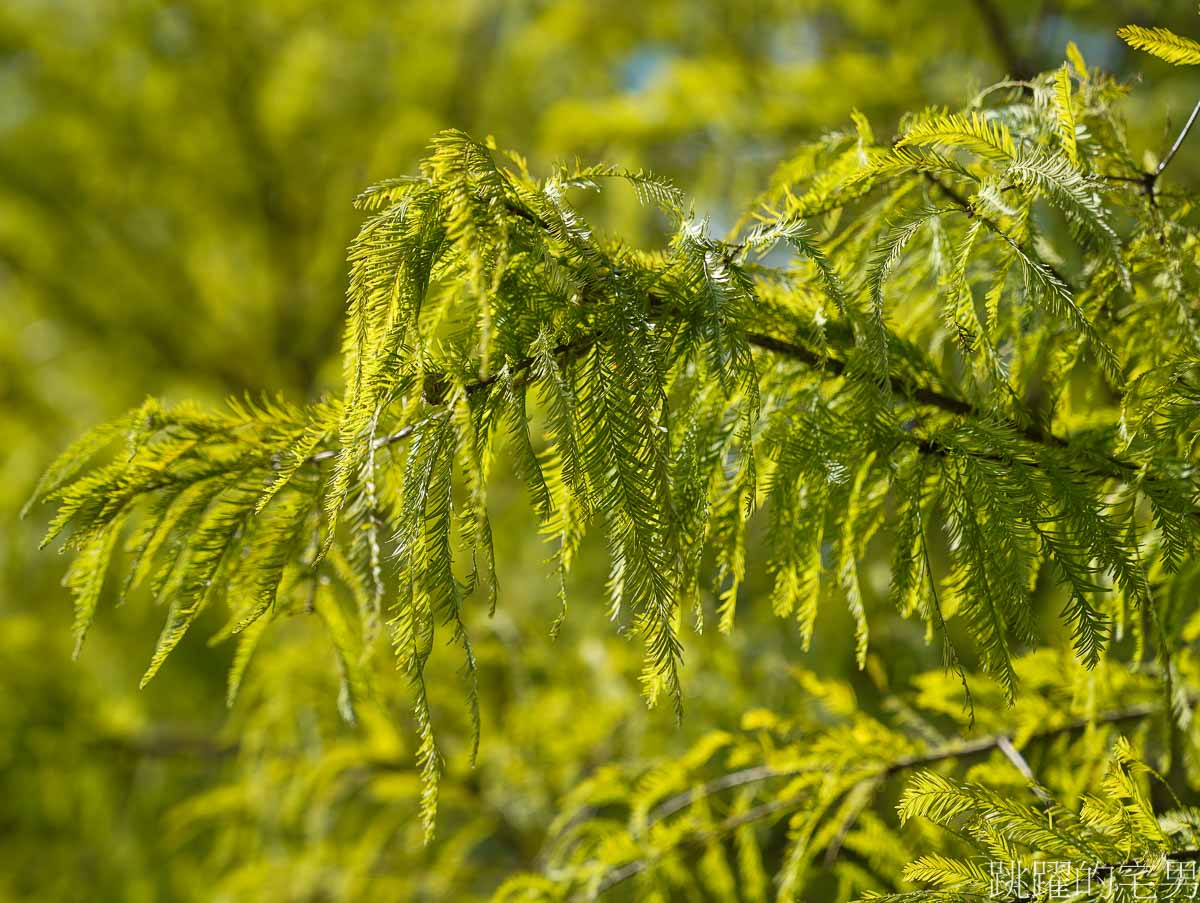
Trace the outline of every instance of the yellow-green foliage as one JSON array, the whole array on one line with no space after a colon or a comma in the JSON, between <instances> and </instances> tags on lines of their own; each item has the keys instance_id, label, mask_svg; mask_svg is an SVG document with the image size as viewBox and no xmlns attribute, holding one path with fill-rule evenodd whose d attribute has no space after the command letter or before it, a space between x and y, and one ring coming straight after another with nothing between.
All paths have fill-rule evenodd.
<instances>
[{"instance_id":1,"label":"yellow-green foliage","mask_svg":"<svg viewBox=\"0 0 1200 903\"><path fill-rule=\"evenodd\" d=\"M1193 40L1179 35L1166 28L1145 28L1130 24L1118 30L1118 35L1133 47L1146 52L1175 65L1193 65L1200 64L1200 44Z\"/></svg>"},{"instance_id":2,"label":"yellow-green foliage","mask_svg":"<svg viewBox=\"0 0 1200 903\"><path fill-rule=\"evenodd\" d=\"M979 691L975 737L960 737L967 720L955 680L940 671L919 676L914 691L892 699L889 715L870 716L848 688L796 668L791 676L802 701L785 714L757 708L746 713L739 729L704 736L687 754L647 769L609 769L578 786L550 833L549 851L541 874L513 876L496 895L497 900L565 900L603 891L623 899L677 899L723 875L750 899L794 900L821 894L837 900L883 896L890 901L934 897L964 901L992 894L988 860L1026 866L1043 857L1072 862L1079 868L1136 861L1158 864L1178 851L1194 851L1194 809L1155 817L1135 747L1153 747L1164 739L1153 719L1159 708L1157 681L1105 663L1088 670L1064 655L1043 650L1015 662L1025 690L1007 710L1001 686L976 676L971 679ZM769 896L758 874L764 859L783 862ZM898 808L899 824L885 812L891 804ZM782 851L773 848L786 828Z\"/></svg>"},{"instance_id":3,"label":"yellow-green foliage","mask_svg":"<svg viewBox=\"0 0 1200 903\"><path fill-rule=\"evenodd\" d=\"M189 652L190 631L217 615L216 640L232 643L226 697L235 713L221 738L195 744L202 758L237 766L176 807L167 825L179 843L209 838L200 874L229 899L253 899L279 886L295 899L779 899L978 895L977 852L1012 861L1086 854L1109 868L1193 853L1191 808L1147 789L1144 759L1184 798L1196 784L1194 614L1197 580L1197 224L1190 193L1173 190L1163 167L1146 174L1124 124L1126 85L1087 65L1073 44L1066 65L985 88L958 108L928 107L892 123L853 112L841 128L796 147L723 233L676 182L633 164L539 165L457 129L437 131L420 165L357 196L363 223L350 245L340 387L307 404L254 395L217 406L152 400L78 440L46 473L32 500L54 506L47 539L76 554L63 581L75 598L74 642L81 644L106 592L161 605L165 619L142 685ZM546 537L544 573L558 581L560 610L531 616L500 579L513 524ZM793 656L841 639L856 670L828 680L800 668ZM628 715L629 684L685 726L668 742ZM1185 40L1131 28L1125 38L1174 62L1187 62ZM629 236L593 226L608 200L642 206ZM889 686L885 658L905 656L916 690ZM940 648L943 670L923 671L922 638ZM549 775L527 767L522 747L544 748ZM515 516L510 470L528 499L528 517ZM528 633L531 620L565 647ZM753 680L737 669L757 656Z\"/></svg>"}]
</instances>

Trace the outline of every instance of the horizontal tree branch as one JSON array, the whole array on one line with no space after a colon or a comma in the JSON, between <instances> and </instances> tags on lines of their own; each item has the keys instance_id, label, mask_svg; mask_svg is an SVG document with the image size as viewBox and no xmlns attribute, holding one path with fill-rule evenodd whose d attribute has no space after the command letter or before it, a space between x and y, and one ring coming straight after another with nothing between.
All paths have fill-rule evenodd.
<instances>
[{"instance_id":1,"label":"horizontal tree branch","mask_svg":"<svg viewBox=\"0 0 1200 903\"><path fill-rule=\"evenodd\" d=\"M800 344L762 333L746 333L747 342L754 347L801 363L812 369L838 377L845 376L849 365L841 358L817 352ZM917 404L935 408L952 415L983 417L982 412L969 402L893 374L890 381L900 396ZM1036 427L1010 421L1008 425L1024 439L1032 444L1058 450L1070 447L1069 440ZM1091 476L1102 479L1109 479L1119 475L1133 479L1140 471L1138 465L1106 454L1102 459L1112 469L1083 469ZM404 440L414 432L418 424L411 424L374 440L374 448L378 449ZM501 377L497 374L465 384L464 391L471 395L490 387ZM577 341L560 345L555 352L561 354L583 350L595 341L590 337L584 337ZM932 442L913 437L914 442L922 453L941 456L947 451ZM328 449L312 454L307 461L318 463L337 457L338 449ZM531 356L509 365L510 372L526 371L535 362ZM994 459L1004 461L1003 457L996 455Z\"/></svg>"}]
</instances>

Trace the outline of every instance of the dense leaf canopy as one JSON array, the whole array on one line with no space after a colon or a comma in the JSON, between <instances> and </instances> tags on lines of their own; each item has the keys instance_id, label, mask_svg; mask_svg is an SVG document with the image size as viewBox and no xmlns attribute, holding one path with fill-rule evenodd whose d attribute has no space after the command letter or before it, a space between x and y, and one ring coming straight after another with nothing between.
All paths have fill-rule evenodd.
<instances>
[{"instance_id":1,"label":"dense leaf canopy","mask_svg":"<svg viewBox=\"0 0 1200 903\"><path fill-rule=\"evenodd\" d=\"M1038 75L1013 57L1012 78L894 120L855 111L817 139L781 139L775 169L741 205L712 208L652 169L590 162L539 164L454 128L438 132L418 165L357 195L361 228L350 243L340 379L307 350L276 372L315 391L313 401L250 390L223 404L152 399L80 437L41 477L28 510L52 503L46 541L66 546L76 656L106 597L166 616L140 683L186 664L197 624L233 647L225 695L232 719L220 736L106 733L123 755L237 762L228 780L181 796L169 819L178 843L203 849L194 874L218 873L228 899L250 898L284 881L295 899L678 899L856 898L866 894L961 900L997 894L980 856L1012 865L1053 858L1115 892L1122 867L1164 887L1177 865L1200 857L1194 836L1197 543L1200 537L1195 438L1200 412L1197 227L1192 195L1173 181L1194 116L1158 158L1133 141L1126 117L1140 90L1090 65L1073 42L1063 62ZM264 226L292 261L264 248L286 296L300 298L304 257L283 233L289 184L263 194ZM1194 43L1161 27L1128 26L1121 37L1171 64L1192 65ZM311 336L300 301L279 306L278 342ZM631 683L660 714L630 713ZM270 170L264 136L248 156Z\"/></svg>"}]
</instances>

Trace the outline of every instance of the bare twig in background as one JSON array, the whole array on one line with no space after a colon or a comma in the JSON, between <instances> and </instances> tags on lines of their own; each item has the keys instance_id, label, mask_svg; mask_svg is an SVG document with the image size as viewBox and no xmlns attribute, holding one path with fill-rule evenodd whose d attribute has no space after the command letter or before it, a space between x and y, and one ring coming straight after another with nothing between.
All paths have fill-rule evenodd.
<instances>
[{"instance_id":1,"label":"bare twig in background","mask_svg":"<svg viewBox=\"0 0 1200 903\"><path fill-rule=\"evenodd\" d=\"M992 44L1008 69L1011 77L1020 80L1029 78L1034 74L1028 62L1018 49L1007 24L1000 10L992 0L974 0L974 4L984 24Z\"/></svg>"}]
</instances>

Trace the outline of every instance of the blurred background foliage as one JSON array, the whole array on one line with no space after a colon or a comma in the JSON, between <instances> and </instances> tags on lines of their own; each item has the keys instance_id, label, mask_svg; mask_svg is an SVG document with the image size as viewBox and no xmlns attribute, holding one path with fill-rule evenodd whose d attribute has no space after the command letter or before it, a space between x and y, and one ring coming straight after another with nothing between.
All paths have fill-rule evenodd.
<instances>
[{"instance_id":1,"label":"blurred background foliage","mask_svg":"<svg viewBox=\"0 0 1200 903\"><path fill-rule=\"evenodd\" d=\"M880 610L873 624L874 654L865 674L853 672L849 630L824 613L812 654L751 603L761 587L752 567L736 635L689 638L686 722L644 708L637 689L641 647L613 633L599 600L604 556L588 548L576 575L576 601L557 641L548 637L558 604L534 524L516 487L496 489L494 507L506 608L492 620L476 612L485 723L479 766L469 769L465 728L450 751L438 841L423 848L413 815L417 790L404 691L378 694L351 728L338 717L334 654L304 615L273 626L234 708L223 705L231 648L209 649L192 637L146 691L135 689L163 614L135 604L103 613L79 662L70 663L70 604L59 584L65 562L36 548L43 524L15 516L42 466L80 430L155 395L173 399L268 392L299 400L337 388L345 247L361 219L349 202L371 180L411 171L434 131L452 125L526 153L535 168L571 157L651 168L675 180L719 228L733 222L791 147L864 111L882 136L910 109L963 102L975 87L1057 65L1070 38L1090 62L1142 83L1126 110L1134 143L1161 154L1200 90L1194 74L1133 55L1112 33L1128 21L1200 33L1194 3L1120 0L654 0L512 0L335 0L8 0L0 6L0 696L0 900L464 900L486 896L508 872L536 865L559 798L606 761L637 762L682 749L707 728L732 727L755 705L786 710L801 691L794 667L852 680L863 704L939 660L914 627ZM655 241L657 222L618 191L593 215L633 241ZM1176 161L1171 180L1195 187L1200 153ZM456 698L453 657L447 655L434 682ZM458 706L445 701L442 734L454 739Z\"/></svg>"}]
</instances>

